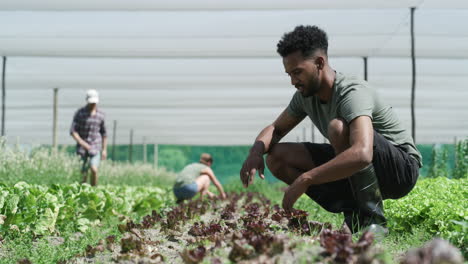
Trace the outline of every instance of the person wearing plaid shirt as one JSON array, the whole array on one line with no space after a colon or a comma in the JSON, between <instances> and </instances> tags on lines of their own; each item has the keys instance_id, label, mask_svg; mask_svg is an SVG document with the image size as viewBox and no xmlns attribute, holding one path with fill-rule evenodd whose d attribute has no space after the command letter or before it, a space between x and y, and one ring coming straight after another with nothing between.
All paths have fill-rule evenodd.
<instances>
[{"instance_id":1,"label":"person wearing plaid shirt","mask_svg":"<svg viewBox=\"0 0 468 264\"><path fill-rule=\"evenodd\" d=\"M87 105L77 110L74 116L70 131L70 133L77 143L77 154L82 158L82 167L83 183L86 183L89 170L91 170L91 185L96 187L98 176L98 168L101 159L106 159L107 155L107 135L105 125L105 115L97 106L99 99L97 91L92 89L87 91L86 99Z\"/></svg>"}]
</instances>

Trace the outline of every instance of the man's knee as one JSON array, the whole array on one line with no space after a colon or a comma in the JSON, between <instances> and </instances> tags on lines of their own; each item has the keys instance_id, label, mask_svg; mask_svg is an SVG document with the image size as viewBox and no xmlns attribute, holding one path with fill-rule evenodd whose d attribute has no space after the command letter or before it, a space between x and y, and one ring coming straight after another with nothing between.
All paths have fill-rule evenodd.
<instances>
[{"instance_id":1,"label":"man's knee","mask_svg":"<svg viewBox=\"0 0 468 264\"><path fill-rule=\"evenodd\" d=\"M331 120L328 126L328 135L330 142L333 147L335 151L335 154L338 154L342 152L350 146L349 143L349 129L347 124L346 121L340 118L336 118L332 120Z\"/></svg>"},{"instance_id":2,"label":"man's knee","mask_svg":"<svg viewBox=\"0 0 468 264\"><path fill-rule=\"evenodd\" d=\"M266 162L267 166L274 175L276 171L281 167L283 162L284 162L284 154L282 150L284 146L280 143L274 146L267 155L266 160Z\"/></svg>"},{"instance_id":3,"label":"man's knee","mask_svg":"<svg viewBox=\"0 0 468 264\"><path fill-rule=\"evenodd\" d=\"M207 190L210 184L210 179L208 175L204 174L203 174L199 176L195 180L198 186L198 191Z\"/></svg>"}]
</instances>

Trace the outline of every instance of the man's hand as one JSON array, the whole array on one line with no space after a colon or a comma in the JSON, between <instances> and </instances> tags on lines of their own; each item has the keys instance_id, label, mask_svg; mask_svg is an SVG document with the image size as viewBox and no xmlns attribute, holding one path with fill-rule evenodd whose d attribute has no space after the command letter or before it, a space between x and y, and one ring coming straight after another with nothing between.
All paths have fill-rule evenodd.
<instances>
[{"instance_id":1,"label":"man's hand","mask_svg":"<svg viewBox=\"0 0 468 264\"><path fill-rule=\"evenodd\" d=\"M107 157L107 151L105 148L102 152L101 156L101 160L105 160Z\"/></svg>"},{"instance_id":2,"label":"man's hand","mask_svg":"<svg viewBox=\"0 0 468 264\"><path fill-rule=\"evenodd\" d=\"M83 140L82 146L85 150L89 152L91 150L91 146L86 142Z\"/></svg>"},{"instance_id":3,"label":"man's hand","mask_svg":"<svg viewBox=\"0 0 468 264\"><path fill-rule=\"evenodd\" d=\"M220 195L221 199L223 199L223 200L227 198L227 197L226 193L222 192Z\"/></svg>"},{"instance_id":4,"label":"man's hand","mask_svg":"<svg viewBox=\"0 0 468 264\"><path fill-rule=\"evenodd\" d=\"M261 179L264 179L264 162L263 155L250 154L244 162L242 167L240 171L240 178L242 182L244 187L248 187L251 183L252 184L257 170Z\"/></svg>"},{"instance_id":5,"label":"man's hand","mask_svg":"<svg viewBox=\"0 0 468 264\"><path fill-rule=\"evenodd\" d=\"M283 209L288 212L291 212L293 206L299 197L307 191L307 189L310 185L308 182L307 177L303 174L302 173L285 191L285 192L282 203Z\"/></svg>"}]
</instances>

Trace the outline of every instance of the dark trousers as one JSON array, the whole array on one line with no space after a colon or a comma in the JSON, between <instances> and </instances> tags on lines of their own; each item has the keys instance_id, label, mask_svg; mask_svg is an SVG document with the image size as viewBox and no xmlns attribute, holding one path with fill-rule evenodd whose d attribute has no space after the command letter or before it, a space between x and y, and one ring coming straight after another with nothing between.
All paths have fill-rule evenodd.
<instances>
[{"instance_id":1,"label":"dark trousers","mask_svg":"<svg viewBox=\"0 0 468 264\"><path fill-rule=\"evenodd\" d=\"M417 180L419 173L419 164L417 160L406 152L403 147L394 145L374 130L373 161L372 161L377 178L379 188L383 199L397 199L403 197L411 191ZM359 204L356 200L349 179L344 179L319 185L311 185L305 193L321 206L328 211L336 213L341 213L354 212L359 209ZM335 157L334 148L329 144L318 144L305 142L305 145L311 155L316 166L322 165Z\"/></svg>"}]
</instances>

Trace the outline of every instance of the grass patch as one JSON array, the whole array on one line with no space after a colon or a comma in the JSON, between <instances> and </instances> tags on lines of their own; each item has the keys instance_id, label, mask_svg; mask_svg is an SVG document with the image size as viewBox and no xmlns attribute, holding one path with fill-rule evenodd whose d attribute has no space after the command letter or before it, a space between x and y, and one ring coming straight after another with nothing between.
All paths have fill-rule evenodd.
<instances>
[{"instance_id":1,"label":"grass patch","mask_svg":"<svg viewBox=\"0 0 468 264\"><path fill-rule=\"evenodd\" d=\"M21 236L7 236L0 250L0 263L16 263L20 260L27 259L34 263L55 263L67 260L79 254L83 254L87 245L96 245L100 240L113 235L119 240L122 236L117 227L119 222L116 218L101 223L101 225L93 227L82 233L78 233L71 228L64 230L60 237L64 239L63 244L56 245L50 242L50 237L45 236L41 237L34 237L30 234L26 234Z\"/></svg>"},{"instance_id":2,"label":"grass patch","mask_svg":"<svg viewBox=\"0 0 468 264\"><path fill-rule=\"evenodd\" d=\"M81 165L80 158L76 155L71 154L64 151L54 151L48 148L35 148L29 152L23 151L15 147L9 147L0 142L0 160L3 164L0 167L0 181L7 185L13 185L21 181L31 184L49 185L58 184L71 184L77 182L81 182L82 176L80 171ZM142 164L114 163L111 161L105 160L101 162L98 177L99 184L137 186L171 186L175 180L175 173L169 172L163 168L158 169L149 164Z\"/></svg>"}]
</instances>

